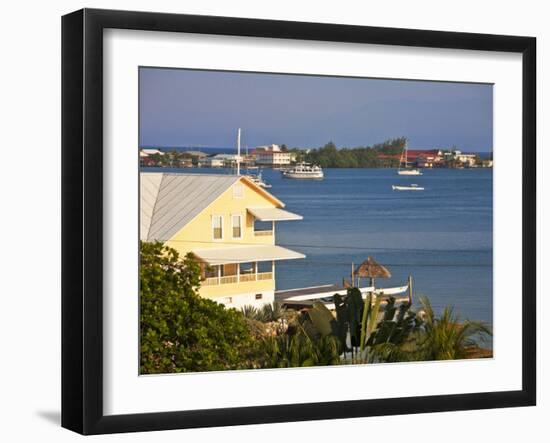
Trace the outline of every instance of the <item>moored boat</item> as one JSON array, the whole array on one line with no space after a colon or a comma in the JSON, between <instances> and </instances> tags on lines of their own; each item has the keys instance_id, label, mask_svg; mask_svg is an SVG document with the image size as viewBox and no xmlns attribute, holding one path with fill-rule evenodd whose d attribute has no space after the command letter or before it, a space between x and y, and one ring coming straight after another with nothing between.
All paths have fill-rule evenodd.
<instances>
[{"instance_id":1,"label":"moored boat","mask_svg":"<svg viewBox=\"0 0 550 443\"><path fill-rule=\"evenodd\" d=\"M319 166L315 165L311 165L303 162L299 163L293 167L282 171L283 177L287 178L296 179L311 179L320 180L324 178L323 170Z\"/></svg>"},{"instance_id":2,"label":"moored boat","mask_svg":"<svg viewBox=\"0 0 550 443\"><path fill-rule=\"evenodd\" d=\"M263 188L270 188L273 186L270 184L266 183L263 179L261 171L257 174L250 174L245 176L248 178L254 183L259 186Z\"/></svg>"},{"instance_id":3,"label":"moored boat","mask_svg":"<svg viewBox=\"0 0 550 443\"><path fill-rule=\"evenodd\" d=\"M400 159L399 168L397 172L398 175L413 176L417 176L422 175L421 169L415 168L409 168L408 155L408 148L406 142Z\"/></svg>"},{"instance_id":4,"label":"moored boat","mask_svg":"<svg viewBox=\"0 0 550 443\"><path fill-rule=\"evenodd\" d=\"M409 185L404 185L406 186L400 185L392 185L392 190L397 191L423 191L426 189L423 187L419 186L416 184L413 184Z\"/></svg>"}]
</instances>

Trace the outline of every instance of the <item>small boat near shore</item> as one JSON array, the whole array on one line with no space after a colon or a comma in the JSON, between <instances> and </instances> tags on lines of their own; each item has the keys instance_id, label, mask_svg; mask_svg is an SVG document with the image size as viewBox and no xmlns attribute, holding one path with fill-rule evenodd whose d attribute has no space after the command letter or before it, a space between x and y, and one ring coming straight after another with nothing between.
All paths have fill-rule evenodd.
<instances>
[{"instance_id":1,"label":"small boat near shore","mask_svg":"<svg viewBox=\"0 0 550 443\"><path fill-rule=\"evenodd\" d=\"M399 168L397 172L398 175L411 176L418 176L423 175L420 169L416 168L409 168L408 155L408 148L406 142L401 155L400 161Z\"/></svg>"},{"instance_id":2,"label":"small boat near shore","mask_svg":"<svg viewBox=\"0 0 550 443\"><path fill-rule=\"evenodd\" d=\"M250 174L246 175L247 179L248 177L252 182L261 187L267 189L272 187L272 185L265 182L263 179L261 171L257 174Z\"/></svg>"},{"instance_id":3,"label":"small boat near shore","mask_svg":"<svg viewBox=\"0 0 550 443\"><path fill-rule=\"evenodd\" d=\"M404 185L406 186L400 185L392 185L392 190L397 191L423 191L426 189L423 187L419 186L416 184L413 184L409 185Z\"/></svg>"},{"instance_id":4,"label":"small boat near shore","mask_svg":"<svg viewBox=\"0 0 550 443\"><path fill-rule=\"evenodd\" d=\"M293 167L282 171L283 177L293 179L306 179L321 180L325 177L323 171L320 166L315 165L311 165L303 162L299 163Z\"/></svg>"},{"instance_id":5,"label":"small boat near shore","mask_svg":"<svg viewBox=\"0 0 550 443\"><path fill-rule=\"evenodd\" d=\"M310 307L316 302L321 302L330 310L335 310L334 299L334 295L337 294L343 296L347 294L347 288L335 285L323 285L296 289L275 291L275 300L283 306L291 307L295 309L299 308ZM407 293L410 286L407 284L399 287L381 288L375 288L374 286L360 287L361 295L364 300L370 292L376 297L381 298L382 303L386 303L391 296L398 302L396 303L411 302L411 295Z\"/></svg>"}]
</instances>

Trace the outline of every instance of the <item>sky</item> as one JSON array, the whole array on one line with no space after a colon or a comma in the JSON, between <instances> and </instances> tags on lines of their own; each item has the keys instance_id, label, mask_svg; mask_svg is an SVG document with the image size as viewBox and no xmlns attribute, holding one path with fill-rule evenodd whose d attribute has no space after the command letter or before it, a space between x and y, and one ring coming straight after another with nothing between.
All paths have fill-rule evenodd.
<instances>
[{"instance_id":1,"label":"sky","mask_svg":"<svg viewBox=\"0 0 550 443\"><path fill-rule=\"evenodd\" d=\"M410 148L448 148L454 146L463 151L492 151L493 113L493 85L461 83L295 75L176 69L140 68L139 98L140 102L140 146L171 147L177 146L230 147L235 145L237 128L242 128L242 145L251 147L274 143L291 147L316 148L332 140L338 147L368 146L392 138L404 136L408 139Z\"/></svg>"}]
</instances>

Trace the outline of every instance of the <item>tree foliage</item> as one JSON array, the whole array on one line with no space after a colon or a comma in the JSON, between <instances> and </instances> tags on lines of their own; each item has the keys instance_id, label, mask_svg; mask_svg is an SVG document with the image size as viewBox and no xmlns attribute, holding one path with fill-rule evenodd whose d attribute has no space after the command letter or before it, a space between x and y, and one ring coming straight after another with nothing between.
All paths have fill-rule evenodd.
<instances>
[{"instance_id":1,"label":"tree foliage","mask_svg":"<svg viewBox=\"0 0 550 443\"><path fill-rule=\"evenodd\" d=\"M228 309L213 301L199 297L197 292L200 281L200 267L190 254L181 260L176 251L159 243L148 243L142 242L140 246L140 372L145 374L235 369L255 366L254 362L256 347L242 314L232 309Z\"/></svg>"},{"instance_id":2,"label":"tree foliage","mask_svg":"<svg viewBox=\"0 0 550 443\"><path fill-rule=\"evenodd\" d=\"M459 317L454 311L453 307L445 307L439 317L436 316L429 300L426 296L420 298L423 314L423 325L422 332L417 339L416 356L417 360L450 360L467 358L469 349L477 346L479 342L492 335L490 328L482 322L467 320L461 322Z\"/></svg>"},{"instance_id":3,"label":"tree foliage","mask_svg":"<svg viewBox=\"0 0 550 443\"><path fill-rule=\"evenodd\" d=\"M382 143L371 146L362 146L351 148L345 148L337 149L336 145L332 142L327 143L322 147L309 151L304 157L305 162L316 164L324 168L364 168L397 167L399 164L399 158L388 158L380 157L380 154L389 155L393 155L401 153L406 143L406 138L401 137L388 140Z\"/></svg>"}]
</instances>

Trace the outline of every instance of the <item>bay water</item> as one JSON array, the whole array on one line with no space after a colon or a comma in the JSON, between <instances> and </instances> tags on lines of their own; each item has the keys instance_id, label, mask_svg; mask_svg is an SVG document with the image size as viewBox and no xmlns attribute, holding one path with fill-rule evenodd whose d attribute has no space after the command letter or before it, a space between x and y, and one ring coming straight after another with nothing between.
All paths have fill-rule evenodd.
<instances>
[{"instance_id":1,"label":"bay water","mask_svg":"<svg viewBox=\"0 0 550 443\"><path fill-rule=\"evenodd\" d=\"M287 289L329 284L341 284L344 277L349 281L352 262L356 266L370 256L390 270L392 278L376 281L376 287L404 286L409 275L413 276L414 301L417 305L419 295L428 296L435 310L439 311L446 306L453 306L462 319L481 320L491 324L493 319L493 190L492 169L426 169L421 176L398 176L395 169L324 169L325 180L296 180L283 178L279 170L263 169L263 180L272 185L269 191L286 204L285 209L303 216L303 220L276 223L276 243L305 254L306 259L277 262L276 289ZM195 173L231 173L220 169L199 169L141 168L145 171ZM425 191L392 191L392 185L409 185L414 183L424 187ZM368 285L366 278L361 284Z\"/></svg>"}]
</instances>

